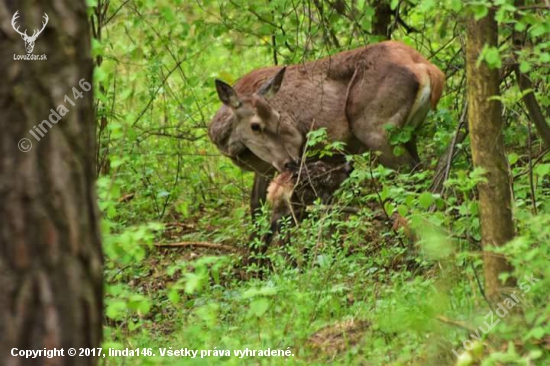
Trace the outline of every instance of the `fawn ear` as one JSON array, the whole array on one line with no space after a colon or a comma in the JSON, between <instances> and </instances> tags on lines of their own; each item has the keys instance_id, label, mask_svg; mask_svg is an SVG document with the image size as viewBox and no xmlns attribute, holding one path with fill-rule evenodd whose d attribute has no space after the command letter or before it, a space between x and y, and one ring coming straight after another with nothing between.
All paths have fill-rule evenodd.
<instances>
[{"instance_id":1,"label":"fawn ear","mask_svg":"<svg viewBox=\"0 0 550 366\"><path fill-rule=\"evenodd\" d=\"M232 108L239 108L242 104L235 91L231 86L224 82L220 80L216 79L215 82L217 93L220 100L226 105Z\"/></svg>"},{"instance_id":2,"label":"fawn ear","mask_svg":"<svg viewBox=\"0 0 550 366\"><path fill-rule=\"evenodd\" d=\"M283 67L277 74L268 81L261 86L257 93L258 94L267 97L271 97L275 95L279 90L281 86L286 71L286 67Z\"/></svg>"}]
</instances>

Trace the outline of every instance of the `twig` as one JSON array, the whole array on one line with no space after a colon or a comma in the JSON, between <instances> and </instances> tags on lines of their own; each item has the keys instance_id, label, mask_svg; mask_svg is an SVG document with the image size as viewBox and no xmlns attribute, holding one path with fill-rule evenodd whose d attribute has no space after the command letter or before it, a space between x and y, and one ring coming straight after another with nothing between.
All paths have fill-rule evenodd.
<instances>
[{"instance_id":1,"label":"twig","mask_svg":"<svg viewBox=\"0 0 550 366\"><path fill-rule=\"evenodd\" d=\"M532 211L534 215L537 215L537 208L535 191L533 179L533 170L532 147L531 124L531 120L528 120L527 124L528 130L528 155L529 181L531 197L533 211Z\"/></svg>"},{"instance_id":2,"label":"twig","mask_svg":"<svg viewBox=\"0 0 550 366\"><path fill-rule=\"evenodd\" d=\"M375 187L374 187L378 202L382 210L382 211L387 219L387 222L392 222L392 220L385 208L384 203L380 195L379 188L377 181L375 180L372 168L373 159L371 153L369 164L369 169L371 180L374 183ZM402 247L406 249L406 246L403 241L399 234L394 226L392 224L391 229Z\"/></svg>"},{"instance_id":3,"label":"twig","mask_svg":"<svg viewBox=\"0 0 550 366\"><path fill-rule=\"evenodd\" d=\"M167 223L166 222L165 227L178 227L189 228L193 228L196 227L192 224L183 223L177 222L170 222L172 223Z\"/></svg>"},{"instance_id":4,"label":"twig","mask_svg":"<svg viewBox=\"0 0 550 366\"><path fill-rule=\"evenodd\" d=\"M461 117L460 120L459 125L455 134L453 137L453 141L452 141L450 153L447 160L446 167L444 174L443 180L444 182L448 179L451 165L454 153L454 150L456 146L459 132L461 127L465 124L468 109L467 100L466 100L464 104L463 112Z\"/></svg>"},{"instance_id":5,"label":"twig","mask_svg":"<svg viewBox=\"0 0 550 366\"><path fill-rule=\"evenodd\" d=\"M544 151L533 161L532 166L532 167L517 174L513 177L514 180L528 173L529 173L530 170L541 161L548 152L550 152L550 149L547 149Z\"/></svg>"},{"instance_id":6,"label":"twig","mask_svg":"<svg viewBox=\"0 0 550 366\"><path fill-rule=\"evenodd\" d=\"M323 210L327 210L334 209L339 211L340 212L353 214L357 214L361 211L357 208L348 206L327 205L325 205L313 206L309 205L311 206L306 206L306 211L311 211L316 207L318 207Z\"/></svg>"},{"instance_id":7,"label":"twig","mask_svg":"<svg viewBox=\"0 0 550 366\"><path fill-rule=\"evenodd\" d=\"M449 319L446 317L439 315L435 317L437 318L436 319L443 323L459 327L468 331L469 332L475 332L476 329L475 329L463 322Z\"/></svg>"},{"instance_id":8,"label":"twig","mask_svg":"<svg viewBox=\"0 0 550 366\"><path fill-rule=\"evenodd\" d=\"M539 9L546 10L550 10L550 5L546 0L547 5L534 5L518 6L517 9L522 10L534 10Z\"/></svg>"},{"instance_id":9,"label":"twig","mask_svg":"<svg viewBox=\"0 0 550 366\"><path fill-rule=\"evenodd\" d=\"M133 127L136 125L147 111L153 102L157 97L160 90L165 85L167 81L174 71L180 67L180 65L187 59L185 59L178 62L177 63L173 68L169 70L168 74L164 77L161 83L157 88L150 99L149 100L146 106L142 110L139 114L135 120L131 125Z\"/></svg>"},{"instance_id":10,"label":"twig","mask_svg":"<svg viewBox=\"0 0 550 366\"><path fill-rule=\"evenodd\" d=\"M437 165L436 172L430 190L433 193L444 193L443 183L448 179L453 158L454 158L456 145L462 142L467 137L467 128L465 133L460 132L461 128L466 125L467 111L467 101L465 101L460 119L451 143L445 152L441 157Z\"/></svg>"},{"instance_id":11,"label":"twig","mask_svg":"<svg viewBox=\"0 0 550 366\"><path fill-rule=\"evenodd\" d=\"M397 23L401 25L404 29L405 28L407 35L411 33L418 33L419 31L415 28L411 26L408 25L401 17L399 13L396 16Z\"/></svg>"},{"instance_id":12,"label":"twig","mask_svg":"<svg viewBox=\"0 0 550 366\"><path fill-rule=\"evenodd\" d=\"M482 285L473 263L474 262L470 262L474 276L479 289L484 299L490 308L494 311L493 303L488 299L485 293L485 291Z\"/></svg>"},{"instance_id":13,"label":"twig","mask_svg":"<svg viewBox=\"0 0 550 366\"><path fill-rule=\"evenodd\" d=\"M237 248L232 246L214 243L206 242L177 242L175 243L155 243L154 246L159 247L200 247L210 249L215 249L223 251L236 252L240 252L241 250Z\"/></svg>"},{"instance_id":14,"label":"twig","mask_svg":"<svg viewBox=\"0 0 550 366\"><path fill-rule=\"evenodd\" d=\"M118 13L130 0L126 0L123 4L118 7L113 13L105 22L104 24L108 24Z\"/></svg>"}]
</instances>

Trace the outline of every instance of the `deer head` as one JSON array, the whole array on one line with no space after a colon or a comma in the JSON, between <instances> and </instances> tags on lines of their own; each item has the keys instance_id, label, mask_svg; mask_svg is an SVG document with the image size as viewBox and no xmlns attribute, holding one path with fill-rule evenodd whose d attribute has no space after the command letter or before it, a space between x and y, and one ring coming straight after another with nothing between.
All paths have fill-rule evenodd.
<instances>
[{"instance_id":1,"label":"deer head","mask_svg":"<svg viewBox=\"0 0 550 366\"><path fill-rule=\"evenodd\" d=\"M283 67L276 75L262 85L255 93L239 97L236 92L231 86L220 80L215 81L219 99L227 106L231 108L233 115L233 131L230 138L229 145L243 143L257 156L264 161L268 162L281 172L286 164L299 158L303 139L296 126L283 117L279 113L270 103L280 88L283 80L286 68Z\"/></svg>"},{"instance_id":2,"label":"deer head","mask_svg":"<svg viewBox=\"0 0 550 366\"><path fill-rule=\"evenodd\" d=\"M43 16L45 20L42 24L43 24L42 28L38 31L39 30L34 30L32 36L28 36L26 32L27 30L23 32L19 31L19 25L16 29L16 20L19 16L18 15L18 11L12 16L12 26L16 32L20 34L23 39L25 43L25 48L28 53L32 53L34 48L35 42L37 38L42 32L47 24L49 19L46 13Z\"/></svg>"}]
</instances>

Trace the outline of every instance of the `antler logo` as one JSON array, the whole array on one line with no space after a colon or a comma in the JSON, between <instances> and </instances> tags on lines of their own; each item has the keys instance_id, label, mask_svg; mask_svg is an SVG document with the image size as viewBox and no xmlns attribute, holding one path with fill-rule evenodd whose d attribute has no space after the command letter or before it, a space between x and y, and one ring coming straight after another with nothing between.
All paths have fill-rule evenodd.
<instances>
[{"instance_id":1,"label":"antler logo","mask_svg":"<svg viewBox=\"0 0 550 366\"><path fill-rule=\"evenodd\" d=\"M49 19L46 13L43 16L45 20L42 24L43 24L42 29L38 30L34 30L32 36L27 36L27 29L23 32L19 31L19 25L16 29L16 20L19 16L18 15L18 11L12 16L12 26L16 32L20 34L23 39L25 43L25 48L28 54L32 53L34 48L35 42L37 38L42 32L47 24Z\"/></svg>"}]
</instances>

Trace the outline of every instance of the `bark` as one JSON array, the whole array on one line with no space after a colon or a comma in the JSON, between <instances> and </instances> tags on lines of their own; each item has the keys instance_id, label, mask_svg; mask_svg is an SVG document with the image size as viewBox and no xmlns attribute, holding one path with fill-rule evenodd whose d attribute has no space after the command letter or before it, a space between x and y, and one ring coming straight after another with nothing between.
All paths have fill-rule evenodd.
<instances>
[{"instance_id":1,"label":"bark","mask_svg":"<svg viewBox=\"0 0 550 366\"><path fill-rule=\"evenodd\" d=\"M502 246L514 237L514 225L512 220L510 175L504 147L503 132L502 106L500 102L495 100L489 100L490 97L499 95L499 73L497 69L491 70L485 62L476 67L478 57L485 44L496 47L498 42L497 24L494 19L494 10L490 10L488 16L476 22L472 17L467 20L467 44L466 48L467 78L468 119L471 142L471 147L474 167L484 168L487 182L478 184L481 227L482 237L486 297L492 301L498 301L504 288L514 284L512 279L503 285L498 278L500 273L511 271L511 267L504 257L491 252L492 248Z\"/></svg>"},{"instance_id":2,"label":"bark","mask_svg":"<svg viewBox=\"0 0 550 366\"><path fill-rule=\"evenodd\" d=\"M96 365L97 357L67 357L68 348L99 348L102 328L102 257L98 213L94 188L95 128L92 90L86 91L78 82L83 79L91 84L93 67L90 34L85 0L65 0L23 1L0 0L0 68L2 75L0 86L0 221L0 352L0 365ZM11 18L19 10L18 25L30 35L40 26L45 12L50 17L46 27L36 40L33 55L47 55L47 61L14 60L14 55L26 55L23 39L11 28ZM43 357L33 358L15 357L11 355L13 347L22 350L64 349L65 357L47 358ZM56 123L51 123L52 108L62 117ZM63 105L68 111L62 116L57 107ZM42 138L36 131L41 125L44 130ZM73 94L73 88L82 94L81 98ZM27 153L20 150L28 147L33 145ZM73 105L66 100L66 96L72 100ZM36 139L30 129L41 139Z\"/></svg>"},{"instance_id":3,"label":"bark","mask_svg":"<svg viewBox=\"0 0 550 366\"><path fill-rule=\"evenodd\" d=\"M517 62L517 57L515 54L515 61L514 70L518 83L519 87L522 92L531 89L532 91L523 95L523 100L527 108L529 117L534 124L538 133L542 140L546 148L550 148L550 127L546 121L541 108L536 98L534 90L534 86L529 76L521 72L519 65ZM521 50L525 45L525 40L524 35L514 30L512 34L513 47L516 52ZM524 6L524 0L515 0L515 6L519 8ZM519 13L515 16L518 21L521 17Z\"/></svg>"},{"instance_id":4,"label":"bark","mask_svg":"<svg viewBox=\"0 0 550 366\"><path fill-rule=\"evenodd\" d=\"M386 39L390 39L390 33L391 17L392 13L389 2L386 0L376 0L372 3L375 9L375 18L372 27L372 34L382 36Z\"/></svg>"},{"instance_id":5,"label":"bark","mask_svg":"<svg viewBox=\"0 0 550 366\"><path fill-rule=\"evenodd\" d=\"M547 123L540 106L535 96L533 83L529 77L520 71L519 65L515 65L514 69L518 82L521 91L531 90L531 92L523 95L523 100L527 108L529 117L534 124L538 133L542 140L545 147L550 149L550 127Z\"/></svg>"}]
</instances>

